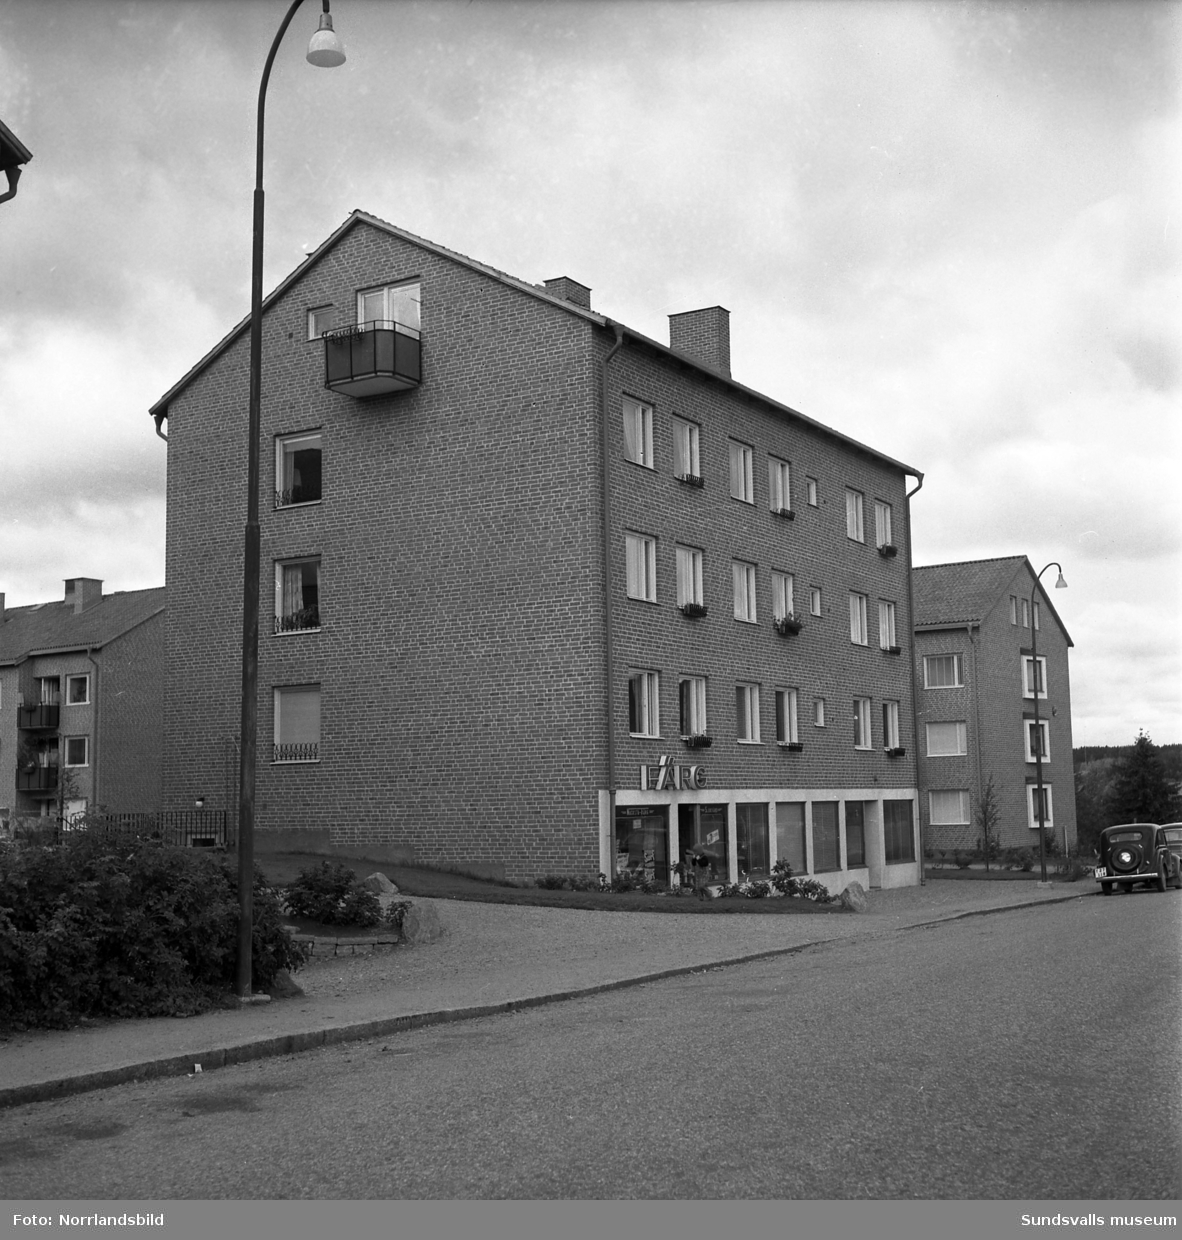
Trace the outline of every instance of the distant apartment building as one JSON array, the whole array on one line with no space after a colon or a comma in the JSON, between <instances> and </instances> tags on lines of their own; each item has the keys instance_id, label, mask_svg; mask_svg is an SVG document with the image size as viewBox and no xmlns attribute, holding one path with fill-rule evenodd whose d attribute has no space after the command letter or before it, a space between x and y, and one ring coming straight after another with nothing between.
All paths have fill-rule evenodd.
<instances>
[{"instance_id":1,"label":"distant apartment building","mask_svg":"<svg viewBox=\"0 0 1182 1240\"><path fill-rule=\"evenodd\" d=\"M100 579L66 579L63 600L7 609L0 594L0 818L8 820L18 816L71 817L101 806L119 811L144 812L160 809L165 593L164 588L103 594Z\"/></svg>"},{"instance_id":2,"label":"distant apartment building","mask_svg":"<svg viewBox=\"0 0 1182 1240\"><path fill-rule=\"evenodd\" d=\"M1068 652L1073 643L1025 556L918 567L913 570L921 806L927 847L949 849L974 848L981 837L978 810L990 780L997 803L997 840L1002 847L1037 847L1037 749L1041 747L1045 826L1060 845L1075 849L1076 831ZM1037 691L1039 719L1036 726L1034 704Z\"/></svg>"},{"instance_id":3,"label":"distant apartment building","mask_svg":"<svg viewBox=\"0 0 1182 1240\"><path fill-rule=\"evenodd\" d=\"M531 285L357 211L265 300L263 334L262 556L257 824L259 832L316 833L336 846L443 863L485 865L511 876L631 870L673 884L693 859L718 881L768 873L779 858L837 890L855 878L871 888L919 881L910 612L908 477L917 471L736 382L730 375L729 313L719 306L671 315L668 346L592 311L590 289L566 277ZM244 321L150 410L168 429L167 612L164 769L165 807L182 808L199 798L234 811L236 787L226 774L239 725L242 533L246 504L248 332Z\"/></svg>"}]
</instances>

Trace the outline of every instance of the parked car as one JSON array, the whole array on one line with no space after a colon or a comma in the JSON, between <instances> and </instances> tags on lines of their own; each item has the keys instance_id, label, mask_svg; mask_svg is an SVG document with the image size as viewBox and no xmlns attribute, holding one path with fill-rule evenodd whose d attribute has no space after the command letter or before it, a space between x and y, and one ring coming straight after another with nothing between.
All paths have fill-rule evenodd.
<instances>
[{"instance_id":1,"label":"parked car","mask_svg":"<svg viewBox=\"0 0 1182 1240\"><path fill-rule=\"evenodd\" d=\"M1129 892L1136 883L1144 883L1164 892L1168 885L1182 888L1182 824L1171 824L1165 827L1154 824L1140 823L1110 826L1101 832L1095 876L1104 895L1111 895L1115 883Z\"/></svg>"}]
</instances>

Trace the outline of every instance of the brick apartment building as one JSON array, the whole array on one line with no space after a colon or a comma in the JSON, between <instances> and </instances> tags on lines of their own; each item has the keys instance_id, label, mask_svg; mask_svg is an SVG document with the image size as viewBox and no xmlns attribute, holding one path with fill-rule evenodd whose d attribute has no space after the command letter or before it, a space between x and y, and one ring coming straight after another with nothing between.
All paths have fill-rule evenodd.
<instances>
[{"instance_id":1,"label":"brick apartment building","mask_svg":"<svg viewBox=\"0 0 1182 1240\"><path fill-rule=\"evenodd\" d=\"M103 594L101 581L89 578L66 579L63 601L6 609L0 594L0 819L10 821L14 816L71 816L102 805L121 811L148 812L160 809L165 595L164 588Z\"/></svg>"},{"instance_id":2,"label":"brick apartment building","mask_svg":"<svg viewBox=\"0 0 1182 1240\"><path fill-rule=\"evenodd\" d=\"M383 855L488 867L513 877L628 867L672 881L689 853L711 878L767 872L779 856L838 890L854 878L871 887L918 882L907 479L914 470L739 384L730 377L728 312L719 307L670 316L670 348L593 312L588 288L564 277L535 287L357 211L264 301L262 397L263 473L262 554L257 828ZM150 410L168 429L165 805L235 806L232 753L239 717L242 533L245 518L248 324L243 321Z\"/></svg>"},{"instance_id":3,"label":"brick apartment building","mask_svg":"<svg viewBox=\"0 0 1182 1240\"><path fill-rule=\"evenodd\" d=\"M1001 847L1037 847L1036 749L1041 734L1045 825L1060 845L1075 850L1076 832L1068 649L1074 644L1040 583L1035 597L1035 571L1024 555L989 560L918 567L913 570L921 800L926 846L937 849L974 848L981 834L976 812L991 776L998 809L997 838ZM1035 732L1034 699L1037 678L1039 682L1039 729ZM1036 630L1038 670L1032 668L1032 624Z\"/></svg>"}]
</instances>

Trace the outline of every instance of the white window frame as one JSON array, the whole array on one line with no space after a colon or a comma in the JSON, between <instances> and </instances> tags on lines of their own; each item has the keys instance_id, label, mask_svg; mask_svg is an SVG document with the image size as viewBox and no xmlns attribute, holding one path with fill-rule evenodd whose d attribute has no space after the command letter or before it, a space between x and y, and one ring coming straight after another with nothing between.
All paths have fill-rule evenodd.
<instances>
[{"instance_id":1,"label":"white window frame","mask_svg":"<svg viewBox=\"0 0 1182 1240\"><path fill-rule=\"evenodd\" d=\"M867 606L868 600L867 595L851 592L849 609L850 613L850 643L864 646L868 646L868 623Z\"/></svg>"},{"instance_id":2,"label":"white window frame","mask_svg":"<svg viewBox=\"0 0 1182 1240\"><path fill-rule=\"evenodd\" d=\"M926 755L930 758L938 758L967 756L967 721L950 720L925 723Z\"/></svg>"},{"instance_id":3,"label":"white window frame","mask_svg":"<svg viewBox=\"0 0 1182 1240\"><path fill-rule=\"evenodd\" d=\"M896 700L883 700L882 705L883 735L883 745L885 750L892 750L900 747L900 703Z\"/></svg>"},{"instance_id":4,"label":"white window frame","mask_svg":"<svg viewBox=\"0 0 1182 1240\"><path fill-rule=\"evenodd\" d=\"M887 501L875 500L876 547L880 547L893 544L893 532L892 507Z\"/></svg>"},{"instance_id":5,"label":"white window frame","mask_svg":"<svg viewBox=\"0 0 1182 1240\"><path fill-rule=\"evenodd\" d=\"M740 744L761 744L760 734L759 703L759 685L752 683L738 683L736 687L736 717L737 739Z\"/></svg>"},{"instance_id":6,"label":"white window frame","mask_svg":"<svg viewBox=\"0 0 1182 1240\"><path fill-rule=\"evenodd\" d=\"M682 736L707 735L706 693L706 678L697 676L682 676L679 681L679 722Z\"/></svg>"},{"instance_id":7,"label":"white window frame","mask_svg":"<svg viewBox=\"0 0 1182 1240\"><path fill-rule=\"evenodd\" d=\"M810 587L809 600L810 614L817 617L822 616L822 592L821 587Z\"/></svg>"},{"instance_id":8,"label":"white window frame","mask_svg":"<svg viewBox=\"0 0 1182 1240\"><path fill-rule=\"evenodd\" d=\"M858 750L869 750L874 746L871 731L871 699L867 697L854 697L853 702L854 748Z\"/></svg>"},{"instance_id":9,"label":"white window frame","mask_svg":"<svg viewBox=\"0 0 1182 1240\"><path fill-rule=\"evenodd\" d=\"M307 340L312 341L321 339L326 332L332 330L335 325L335 306L330 305L308 308L306 321L307 325Z\"/></svg>"},{"instance_id":10,"label":"white window frame","mask_svg":"<svg viewBox=\"0 0 1182 1240\"><path fill-rule=\"evenodd\" d=\"M677 478L700 477L700 429L698 425L678 417L672 417L674 449L674 473Z\"/></svg>"},{"instance_id":11,"label":"white window frame","mask_svg":"<svg viewBox=\"0 0 1182 1240\"><path fill-rule=\"evenodd\" d=\"M880 599L878 604L879 612L879 627L880 649L887 650L897 647L896 632L896 605L893 601Z\"/></svg>"},{"instance_id":12,"label":"white window frame","mask_svg":"<svg viewBox=\"0 0 1182 1240\"><path fill-rule=\"evenodd\" d=\"M1027 793L1028 827L1033 830L1038 828L1035 804L1035 794L1038 787L1038 783L1029 783L1027 787ZM1042 785L1045 793L1045 815L1043 823L1044 828L1054 828L1052 784L1044 780Z\"/></svg>"},{"instance_id":13,"label":"white window frame","mask_svg":"<svg viewBox=\"0 0 1182 1240\"><path fill-rule=\"evenodd\" d=\"M775 689L776 727L776 738L778 744L799 744L798 719L798 690L793 687Z\"/></svg>"},{"instance_id":14,"label":"white window frame","mask_svg":"<svg viewBox=\"0 0 1182 1240\"><path fill-rule=\"evenodd\" d=\"M320 761L322 689L319 683L312 682L300 684L273 686L273 742L276 751L283 744L310 746L315 746L315 756L274 758L271 765L279 765L312 763ZM285 692L309 691L316 690L317 706L316 741L282 741L282 710L281 705Z\"/></svg>"},{"instance_id":15,"label":"white window frame","mask_svg":"<svg viewBox=\"0 0 1182 1240\"><path fill-rule=\"evenodd\" d=\"M356 299L356 322L359 327L371 323L391 324L394 331L419 337L421 322L421 282L416 278L358 291ZM366 300L380 298L380 306L369 309L379 309L380 315L367 313Z\"/></svg>"},{"instance_id":16,"label":"white window frame","mask_svg":"<svg viewBox=\"0 0 1182 1240\"><path fill-rule=\"evenodd\" d=\"M772 576L773 616L774 620L782 620L795 614L794 591L794 578L792 574L773 569Z\"/></svg>"},{"instance_id":17,"label":"white window frame","mask_svg":"<svg viewBox=\"0 0 1182 1240\"><path fill-rule=\"evenodd\" d=\"M627 460L649 470L655 469L655 463L653 445L653 406L626 395L622 399L622 411L625 445L625 456Z\"/></svg>"},{"instance_id":18,"label":"white window frame","mask_svg":"<svg viewBox=\"0 0 1182 1240\"><path fill-rule=\"evenodd\" d=\"M1030 617L1029 600L1025 598L1021 598L1022 627L1028 628L1030 624Z\"/></svg>"},{"instance_id":19,"label":"white window frame","mask_svg":"<svg viewBox=\"0 0 1182 1240\"><path fill-rule=\"evenodd\" d=\"M1035 696L1033 680L1032 656L1022 656L1022 686L1024 698L1033 700ZM1047 699L1047 669L1045 656L1037 656L1039 666L1037 676L1040 686L1037 697L1040 701Z\"/></svg>"},{"instance_id":20,"label":"white window frame","mask_svg":"<svg viewBox=\"0 0 1182 1240\"><path fill-rule=\"evenodd\" d=\"M735 440L729 440L729 463L730 493L731 497L748 504L754 504L753 450L751 446Z\"/></svg>"},{"instance_id":21,"label":"white window frame","mask_svg":"<svg viewBox=\"0 0 1182 1240\"><path fill-rule=\"evenodd\" d=\"M67 736L63 738L64 744L62 758L63 766L69 768L84 768L89 766L89 736ZM71 746L81 742L82 750L82 761L71 760Z\"/></svg>"},{"instance_id":22,"label":"white window frame","mask_svg":"<svg viewBox=\"0 0 1182 1240\"><path fill-rule=\"evenodd\" d=\"M1041 631L1040 620L1041 610L1039 600L1033 601L1033 626L1035 631Z\"/></svg>"},{"instance_id":23,"label":"white window frame","mask_svg":"<svg viewBox=\"0 0 1182 1240\"><path fill-rule=\"evenodd\" d=\"M818 480L814 477L806 476L806 501L809 506L817 507L819 503L818 494Z\"/></svg>"},{"instance_id":24,"label":"white window frame","mask_svg":"<svg viewBox=\"0 0 1182 1240\"><path fill-rule=\"evenodd\" d=\"M771 512L791 511L791 467L789 462L775 457L769 457L769 508Z\"/></svg>"},{"instance_id":25,"label":"white window frame","mask_svg":"<svg viewBox=\"0 0 1182 1240\"><path fill-rule=\"evenodd\" d=\"M964 688L963 669L963 656L957 652L949 652L944 654L924 656L923 662L924 678L924 688L938 690ZM955 682L950 684L932 684L931 679L931 668L935 660L954 659L954 668Z\"/></svg>"},{"instance_id":26,"label":"white window frame","mask_svg":"<svg viewBox=\"0 0 1182 1240\"><path fill-rule=\"evenodd\" d=\"M815 697L813 704L813 719L814 727L822 728L826 727L826 699L823 697Z\"/></svg>"},{"instance_id":27,"label":"white window frame","mask_svg":"<svg viewBox=\"0 0 1182 1240\"><path fill-rule=\"evenodd\" d=\"M1031 719L1023 719L1023 733L1026 763L1035 763L1038 759L1034 751L1033 743L1035 721ZM1050 736L1049 721L1041 718L1038 722L1038 727L1042 737L1043 752L1041 758L1043 762L1049 761L1051 756L1050 747Z\"/></svg>"},{"instance_id":28,"label":"white window frame","mask_svg":"<svg viewBox=\"0 0 1182 1240\"><path fill-rule=\"evenodd\" d=\"M90 676L88 672L79 674L66 674L66 689L64 701L64 705L90 705ZM84 696L79 699L73 699L71 695L71 684L79 680L84 682Z\"/></svg>"},{"instance_id":29,"label":"white window frame","mask_svg":"<svg viewBox=\"0 0 1182 1240\"><path fill-rule=\"evenodd\" d=\"M1010 595L1009 600L1009 606L1010 624L1016 626L1018 622L1018 601L1017 596Z\"/></svg>"},{"instance_id":30,"label":"white window frame","mask_svg":"<svg viewBox=\"0 0 1182 1240\"><path fill-rule=\"evenodd\" d=\"M732 569L734 600L734 619L746 623L757 623L757 582L756 565L746 561L732 560Z\"/></svg>"},{"instance_id":31,"label":"white window frame","mask_svg":"<svg viewBox=\"0 0 1182 1240\"><path fill-rule=\"evenodd\" d=\"M659 701L659 673L655 671L634 671L629 678L629 735L640 737L660 737ZM632 719L632 685L639 686L636 697L638 719ZM640 730L633 730L634 721Z\"/></svg>"},{"instance_id":32,"label":"white window frame","mask_svg":"<svg viewBox=\"0 0 1182 1240\"><path fill-rule=\"evenodd\" d=\"M971 808L969 789L942 789L929 791L929 820L932 826L952 826L969 825ZM951 809L947 798L957 797L955 809ZM944 799L940 802L941 806L938 817L937 798Z\"/></svg>"},{"instance_id":33,"label":"white window frame","mask_svg":"<svg viewBox=\"0 0 1182 1240\"><path fill-rule=\"evenodd\" d=\"M322 618L320 608L322 590L321 557L317 555L274 561L274 612L276 633L283 636L320 631ZM316 564L317 605L317 624L299 629L280 630L278 621L287 618L288 613L284 611L284 569L302 567L309 564Z\"/></svg>"},{"instance_id":34,"label":"white window frame","mask_svg":"<svg viewBox=\"0 0 1182 1240\"><path fill-rule=\"evenodd\" d=\"M846 488L846 499L847 538L860 543L864 543L864 494L851 488Z\"/></svg>"},{"instance_id":35,"label":"white window frame","mask_svg":"<svg viewBox=\"0 0 1182 1240\"><path fill-rule=\"evenodd\" d=\"M656 538L636 532L626 532L626 586L627 598L652 603L657 602L656 585Z\"/></svg>"},{"instance_id":36,"label":"white window frame","mask_svg":"<svg viewBox=\"0 0 1182 1240\"><path fill-rule=\"evenodd\" d=\"M703 604L704 599L703 586L703 553L701 549L678 545L675 548L677 597L677 605L681 607L687 604Z\"/></svg>"},{"instance_id":37,"label":"white window frame","mask_svg":"<svg viewBox=\"0 0 1182 1240\"><path fill-rule=\"evenodd\" d=\"M62 683L60 675L38 677L38 705L60 705L62 689Z\"/></svg>"},{"instance_id":38,"label":"white window frame","mask_svg":"<svg viewBox=\"0 0 1182 1240\"><path fill-rule=\"evenodd\" d=\"M292 491L292 486L284 485L288 480L286 466L287 452L315 446L321 453L321 497L279 505L277 498L275 504L283 509L321 503L323 495L323 437L320 429L281 435L275 437L275 481L274 490L277 496Z\"/></svg>"}]
</instances>

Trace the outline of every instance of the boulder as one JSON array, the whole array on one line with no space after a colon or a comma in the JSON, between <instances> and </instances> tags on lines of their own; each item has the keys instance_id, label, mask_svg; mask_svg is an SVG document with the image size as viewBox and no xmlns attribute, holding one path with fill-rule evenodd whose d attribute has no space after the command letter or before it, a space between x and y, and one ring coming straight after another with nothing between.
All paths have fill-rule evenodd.
<instances>
[{"instance_id":1,"label":"boulder","mask_svg":"<svg viewBox=\"0 0 1182 1240\"><path fill-rule=\"evenodd\" d=\"M397 888L382 872L374 872L361 881L361 887L378 895L390 895L399 893Z\"/></svg>"},{"instance_id":2,"label":"boulder","mask_svg":"<svg viewBox=\"0 0 1182 1240\"><path fill-rule=\"evenodd\" d=\"M441 938L443 931L438 914L432 904L413 903L404 918L401 929L402 941L408 945L434 942Z\"/></svg>"},{"instance_id":3,"label":"boulder","mask_svg":"<svg viewBox=\"0 0 1182 1240\"><path fill-rule=\"evenodd\" d=\"M858 881L852 881L842 891L839 898L843 910L859 913L866 912L868 903L866 891Z\"/></svg>"},{"instance_id":4,"label":"boulder","mask_svg":"<svg viewBox=\"0 0 1182 1240\"><path fill-rule=\"evenodd\" d=\"M298 997L305 993L286 970L280 970L276 974L268 990L272 999Z\"/></svg>"}]
</instances>

